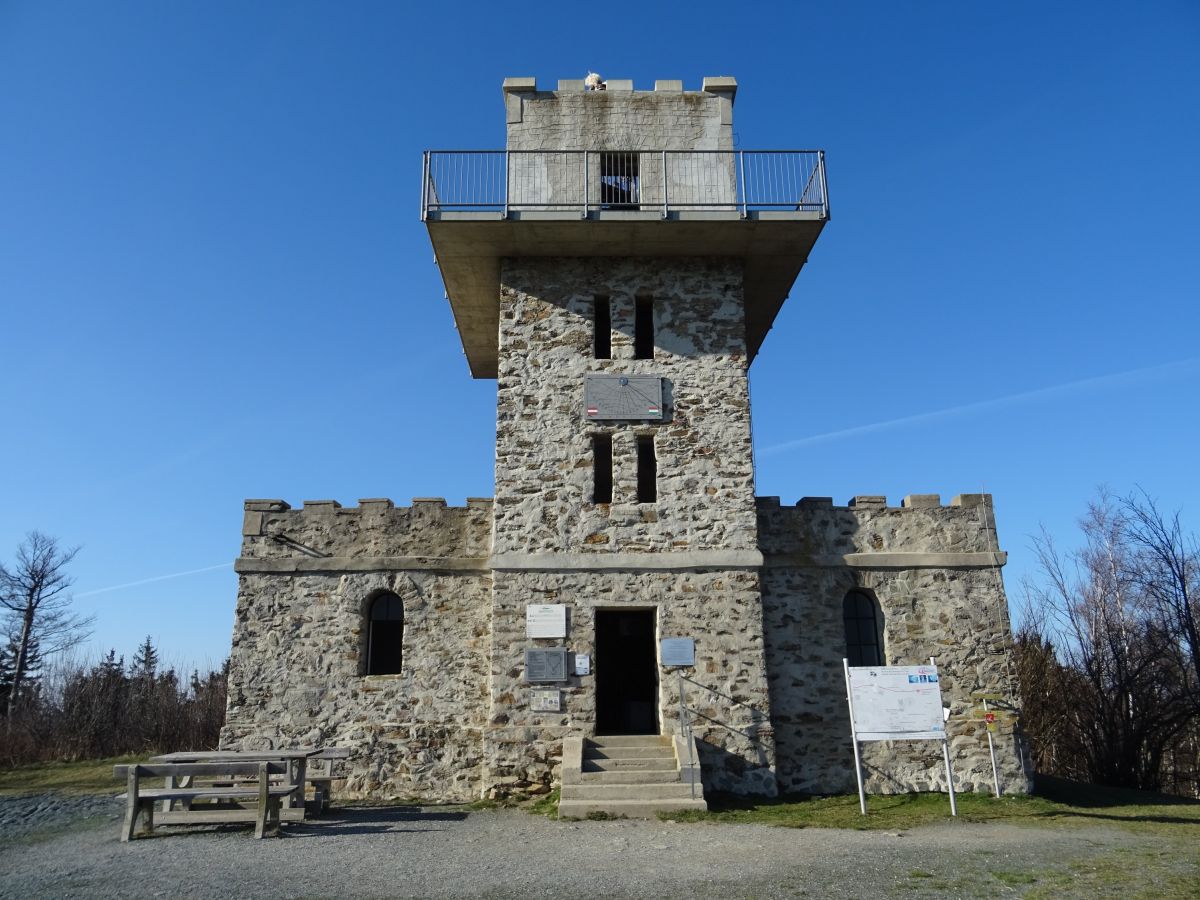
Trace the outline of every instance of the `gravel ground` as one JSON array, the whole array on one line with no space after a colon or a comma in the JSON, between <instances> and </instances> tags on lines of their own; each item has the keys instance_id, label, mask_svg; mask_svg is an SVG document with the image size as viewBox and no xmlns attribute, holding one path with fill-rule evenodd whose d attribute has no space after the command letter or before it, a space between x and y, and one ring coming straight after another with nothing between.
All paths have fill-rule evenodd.
<instances>
[{"instance_id":1,"label":"gravel ground","mask_svg":"<svg viewBox=\"0 0 1200 900\"><path fill-rule=\"evenodd\" d=\"M286 826L283 838L254 841L246 827L160 829L153 838L119 843L120 803L111 799L42 796L0 799L0 897L173 898L285 898L625 897L692 898L1019 896L1031 886L1019 882L1031 872L1066 872L1070 864L1159 851L1156 836L1105 827L1065 828L956 823L895 833L626 820L560 823L520 811L406 807L337 809L320 823ZM1092 888L1079 895L1096 897Z\"/></svg>"}]
</instances>

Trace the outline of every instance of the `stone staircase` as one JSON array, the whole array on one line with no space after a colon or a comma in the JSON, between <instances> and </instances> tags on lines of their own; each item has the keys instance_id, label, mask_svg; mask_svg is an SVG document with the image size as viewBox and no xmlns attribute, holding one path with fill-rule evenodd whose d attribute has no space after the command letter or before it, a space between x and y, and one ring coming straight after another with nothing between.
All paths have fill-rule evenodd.
<instances>
[{"instance_id":1,"label":"stone staircase","mask_svg":"<svg viewBox=\"0 0 1200 900\"><path fill-rule=\"evenodd\" d=\"M559 814L564 817L585 818L590 814L604 813L611 816L651 818L658 812L706 808L698 763L692 766L691 761L698 759L694 751L689 755L686 739L677 736L637 735L588 738L569 738L564 741L562 780Z\"/></svg>"}]
</instances>

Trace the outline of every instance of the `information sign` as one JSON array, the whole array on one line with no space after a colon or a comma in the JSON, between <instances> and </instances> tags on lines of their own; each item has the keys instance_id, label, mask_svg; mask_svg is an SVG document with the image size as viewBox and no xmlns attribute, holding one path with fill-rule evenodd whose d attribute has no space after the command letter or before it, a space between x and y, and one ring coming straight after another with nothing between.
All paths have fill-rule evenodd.
<instances>
[{"instance_id":1,"label":"information sign","mask_svg":"<svg viewBox=\"0 0 1200 900\"><path fill-rule=\"evenodd\" d=\"M587 654L574 654L574 674L579 675L590 675L590 656Z\"/></svg>"},{"instance_id":2,"label":"information sign","mask_svg":"<svg viewBox=\"0 0 1200 900\"><path fill-rule=\"evenodd\" d=\"M660 642L660 657L662 666L680 666L689 667L695 665L695 642L693 638L663 638Z\"/></svg>"},{"instance_id":3,"label":"information sign","mask_svg":"<svg viewBox=\"0 0 1200 900\"><path fill-rule=\"evenodd\" d=\"M525 652L525 680L532 683L541 682L564 682L568 680L567 661L567 650L563 648L528 648Z\"/></svg>"},{"instance_id":4,"label":"information sign","mask_svg":"<svg viewBox=\"0 0 1200 900\"><path fill-rule=\"evenodd\" d=\"M561 692L557 689L539 689L530 691L530 710L534 712L561 712Z\"/></svg>"},{"instance_id":5,"label":"information sign","mask_svg":"<svg viewBox=\"0 0 1200 900\"><path fill-rule=\"evenodd\" d=\"M529 604L527 608L527 638L565 638L567 634L566 623L566 606L561 604Z\"/></svg>"},{"instance_id":6,"label":"information sign","mask_svg":"<svg viewBox=\"0 0 1200 900\"><path fill-rule=\"evenodd\" d=\"M931 665L914 666L852 667L848 669L856 739L860 741L942 739L946 738L942 700L936 667Z\"/></svg>"}]
</instances>

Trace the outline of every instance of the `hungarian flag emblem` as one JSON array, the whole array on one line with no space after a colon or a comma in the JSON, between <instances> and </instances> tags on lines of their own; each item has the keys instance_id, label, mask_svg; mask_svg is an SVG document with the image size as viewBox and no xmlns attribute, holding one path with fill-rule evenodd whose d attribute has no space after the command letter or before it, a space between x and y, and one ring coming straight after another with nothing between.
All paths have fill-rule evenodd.
<instances>
[{"instance_id":1,"label":"hungarian flag emblem","mask_svg":"<svg viewBox=\"0 0 1200 900\"><path fill-rule=\"evenodd\" d=\"M598 407L593 405L589 405L586 410L589 417L595 417L598 413Z\"/></svg>"},{"instance_id":2,"label":"hungarian flag emblem","mask_svg":"<svg viewBox=\"0 0 1200 900\"><path fill-rule=\"evenodd\" d=\"M648 415L655 416L660 415L660 408L657 406L648 406Z\"/></svg>"}]
</instances>

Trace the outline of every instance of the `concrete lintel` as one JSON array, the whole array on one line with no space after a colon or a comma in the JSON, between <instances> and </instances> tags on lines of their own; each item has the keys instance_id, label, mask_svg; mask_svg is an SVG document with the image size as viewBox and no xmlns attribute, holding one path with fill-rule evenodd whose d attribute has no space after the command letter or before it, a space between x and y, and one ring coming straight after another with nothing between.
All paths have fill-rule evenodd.
<instances>
[{"instance_id":1,"label":"concrete lintel","mask_svg":"<svg viewBox=\"0 0 1200 900\"><path fill-rule=\"evenodd\" d=\"M929 568L950 569L1003 567L1007 561L1007 553L1002 551L983 551L979 552L928 552L854 553L842 555L813 555L801 553L768 554L765 558L765 568L842 568L865 569L914 569Z\"/></svg>"},{"instance_id":2,"label":"concrete lintel","mask_svg":"<svg viewBox=\"0 0 1200 900\"><path fill-rule=\"evenodd\" d=\"M358 501L359 507L365 510L385 510L394 508L394 502L388 498L363 498Z\"/></svg>"},{"instance_id":3,"label":"concrete lintel","mask_svg":"<svg viewBox=\"0 0 1200 900\"><path fill-rule=\"evenodd\" d=\"M585 79L559 79L557 85L558 92L581 92L585 91Z\"/></svg>"},{"instance_id":4,"label":"concrete lintel","mask_svg":"<svg viewBox=\"0 0 1200 900\"><path fill-rule=\"evenodd\" d=\"M940 494L911 494L906 496L902 499L901 506L904 508L922 508L941 507Z\"/></svg>"},{"instance_id":5,"label":"concrete lintel","mask_svg":"<svg viewBox=\"0 0 1200 900\"><path fill-rule=\"evenodd\" d=\"M660 92L683 92L683 80L656 80L654 84L654 90Z\"/></svg>"},{"instance_id":6,"label":"concrete lintel","mask_svg":"<svg viewBox=\"0 0 1200 900\"><path fill-rule=\"evenodd\" d=\"M961 507L992 506L992 495L984 493L977 493L975 494L960 494L952 498L950 505L952 507Z\"/></svg>"},{"instance_id":7,"label":"concrete lintel","mask_svg":"<svg viewBox=\"0 0 1200 900\"><path fill-rule=\"evenodd\" d=\"M441 571L487 572L487 559L480 557L375 557L277 558L264 559L242 557L235 561L234 570L239 574L362 573L368 572L418 570Z\"/></svg>"},{"instance_id":8,"label":"concrete lintel","mask_svg":"<svg viewBox=\"0 0 1200 900\"><path fill-rule=\"evenodd\" d=\"M857 495L849 501L848 506L856 508L886 508L887 504L886 496L882 495Z\"/></svg>"},{"instance_id":9,"label":"concrete lintel","mask_svg":"<svg viewBox=\"0 0 1200 900\"><path fill-rule=\"evenodd\" d=\"M441 497L412 497L412 504L415 506L419 504L424 505L430 505L440 507L446 507L447 504L445 498Z\"/></svg>"},{"instance_id":10,"label":"concrete lintel","mask_svg":"<svg viewBox=\"0 0 1200 900\"><path fill-rule=\"evenodd\" d=\"M591 571L624 570L647 571L709 568L714 569L757 569L763 566L763 556L758 550L728 551L686 551L658 553L505 553L493 555L488 561L489 568L500 571Z\"/></svg>"},{"instance_id":11,"label":"concrete lintel","mask_svg":"<svg viewBox=\"0 0 1200 900\"><path fill-rule=\"evenodd\" d=\"M797 502L796 506L802 508L833 508L833 497L803 497Z\"/></svg>"},{"instance_id":12,"label":"concrete lintel","mask_svg":"<svg viewBox=\"0 0 1200 900\"><path fill-rule=\"evenodd\" d=\"M738 86L736 78L729 76L723 76L717 77L709 76L703 78L702 87L702 91L713 93L727 93L731 99L735 96Z\"/></svg>"},{"instance_id":13,"label":"concrete lintel","mask_svg":"<svg viewBox=\"0 0 1200 900\"><path fill-rule=\"evenodd\" d=\"M633 91L633 79L610 79L605 81L605 89L608 91Z\"/></svg>"},{"instance_id":14,"label":"concrete lintel","mask_svg":"<svg viewBox=\"0 0 1200 900\"><path fill-rule=\"evenodd\" d=\"M307 511L315 510L319 512L326 511L332 511L343 507L337 500L323 499L325 500L303 500L303 509Z\"/></svg>"},{"instance_id":15,"label":"concrete lintel","mask_svg":"<svg viewBox=\"0 0 1200 900\"><path fill-rule=\"evenodd\" d=\"M244 501L244 509L247 511L280 512L290 510L292 506L282 499L248 499Z\"/></svg>"},{"instance_id":16,"label":"concrete lintel","mask_svg":"<svg viewBox=\"0 0 1200 900\"><path fill-rule=\"evenodd\" d=\"M533 92L537 91L536 77L507 77L503 79L502 89L504 93Z\"/></svg>"}]
</instances>

